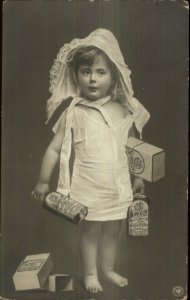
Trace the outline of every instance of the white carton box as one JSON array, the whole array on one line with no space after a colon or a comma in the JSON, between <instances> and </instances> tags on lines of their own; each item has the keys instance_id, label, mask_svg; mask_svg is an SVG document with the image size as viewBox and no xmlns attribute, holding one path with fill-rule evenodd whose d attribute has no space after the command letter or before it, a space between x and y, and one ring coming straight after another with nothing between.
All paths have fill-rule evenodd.
<instances>
[{"instance_id":1,"label":"white carton box","mask_svg":"<svg viewBox=\"0 0 190 300\"><path fill-rule=\"evenodd\" d=\"M154 182L157 181L165 176L165 153L163 149L156 147L141 140L137 139L133 137L129 137L127 145L127 151L130 173L131 173L146 180L150 182Z\"/></svg>"},{"instance_id":2,"label":"white carton box","mask_svg":"<svg viewBox=\"0 0 190 300\"><path fill-rule=\"evenodd\" d=\"M44 254L30 255L25 257L25 259L23 260L13 276L13 280L16 292L17 291L35 289L39 289L43 288L44 284L47 279L53 268L53 266L49 252Z\"/></svg>"},{"instance_id":3,"label":"white carton box","mask_svg":"<svg viewBox=\"0 0 190 300\"><path fill-rule=\"evenodd\" d=\"M73 279L71 275L65 274L52 274L51 276L50 274L46 283L45 288L46 290L54 292L57 291L70 291L74 290L73 285Z\"/></svg>"}]
</instances>

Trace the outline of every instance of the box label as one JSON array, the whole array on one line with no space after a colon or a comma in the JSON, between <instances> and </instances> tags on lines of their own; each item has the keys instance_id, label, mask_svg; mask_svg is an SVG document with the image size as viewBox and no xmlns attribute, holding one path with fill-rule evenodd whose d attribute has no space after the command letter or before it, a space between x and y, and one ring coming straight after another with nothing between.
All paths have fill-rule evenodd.
<instances>
[{"instance_id":1,"label":"box label","mask_svg":"<svg viewBox=\"0 0 190 300\"><path fill-rule=\"evenodd\" d=\"M17 272L30 271L39 270L43 264L46 259L28 259L30 260L23 261L23 262L18 269Z\"/></svg>"},{"instance_id":2,"label":"box label","mask_svg":"<svg viewBox=\"0 0 190 300\"><path fill-rule=\"evenodd\" d=\"M144 160L140 153L135 150L131 148L127 147L127 152L129 165L130 171L131 172L135 174L139 174L143 173L145 166Z\"/></svg>"}]
</instances>

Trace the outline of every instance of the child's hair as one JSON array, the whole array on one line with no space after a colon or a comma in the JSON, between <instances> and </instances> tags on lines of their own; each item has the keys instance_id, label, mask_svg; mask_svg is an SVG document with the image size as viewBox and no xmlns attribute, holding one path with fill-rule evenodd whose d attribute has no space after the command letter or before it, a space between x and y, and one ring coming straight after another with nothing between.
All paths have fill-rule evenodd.
<instances>
[{"instance_id":1,"label":"child's hair","mask_svg":"<svg viewBox=\"0 0 190 300\"><path fill-rule=\"evenodd\" d=\"M86 47L82 47L77 50L73 55L72 59L68 60L69 67L72 69L75 80L77 83L77 77L78 71L80 66L84 64L85 65L91 66L99 55L101 55L105 58L110 69L113 82L113 83L110 89L110 93L112 96L113 100L118 100L118 93L116 93L116 90L118 90L118 83L119 81L118 76L119 78L118 72L114 64L103 51L96 47L92 46L88 46Z\"/></svg>"}]
</instances>

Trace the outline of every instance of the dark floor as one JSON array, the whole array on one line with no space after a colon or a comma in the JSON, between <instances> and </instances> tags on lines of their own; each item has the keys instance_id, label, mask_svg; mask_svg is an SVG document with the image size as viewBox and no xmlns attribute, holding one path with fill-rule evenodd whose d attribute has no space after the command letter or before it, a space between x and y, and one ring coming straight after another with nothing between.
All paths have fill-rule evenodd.
<instances>
[{"instance_id":1,"label":"dark floor","mask_svg":"<svg viewBox=\"0 0 190 300\"><path fill-rule=\"evenodd\" d=\"M89 293L85 292L80 279L74 276L74 291L66 292L49 292L41 290L31 291L15 292L12 286L10 291L3 296L11 300L58 300L93 300L97 299L98 300L159 300L182 299L185 293L185 292L179 295L175 295L173 288L169 282L165 283L165 287L158 284L153 287L148 284L148 280L146 280L136 283L138 282L131 281L128 287L121 288L117 288L114 286L103 281L101 281L104 291L96 294ZM184 286L181 288L185 289Z\"/></svg>"}]
</instances>

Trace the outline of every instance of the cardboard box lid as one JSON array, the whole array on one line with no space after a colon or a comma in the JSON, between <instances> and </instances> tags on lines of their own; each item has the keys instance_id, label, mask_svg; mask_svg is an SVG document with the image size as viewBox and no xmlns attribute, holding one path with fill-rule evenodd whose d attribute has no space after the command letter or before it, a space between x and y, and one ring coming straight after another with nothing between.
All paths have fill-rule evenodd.
<instances>
[{"instance_id":1,"label":"cardboard box lid","mask_svg":"<svg viewBox=\"0 0 190 300\"><path fill-rule=\"evenodd\" d=\"M141 152L141 156L142 154L143 153L147 153L152 156L159 153L165 151L162 149L147 143L143 143L141 144L136 147L135 146L135 150Z\"/></svg>"},{"instance_id":2,"label":"cardboard box lid","mask_svg":"<svg viewBox=\"0 0 190 300\"><path fill-rule=\"evenodd\" d=\"M24 260L21 263L17 269L14 275L21 276L22 276L24 272L24 274L33 273L37 274L42 268L44 264L50 256L50 253L46 253L42 254L39 254L26 256Z\"/></svg>"}]
</instances>

